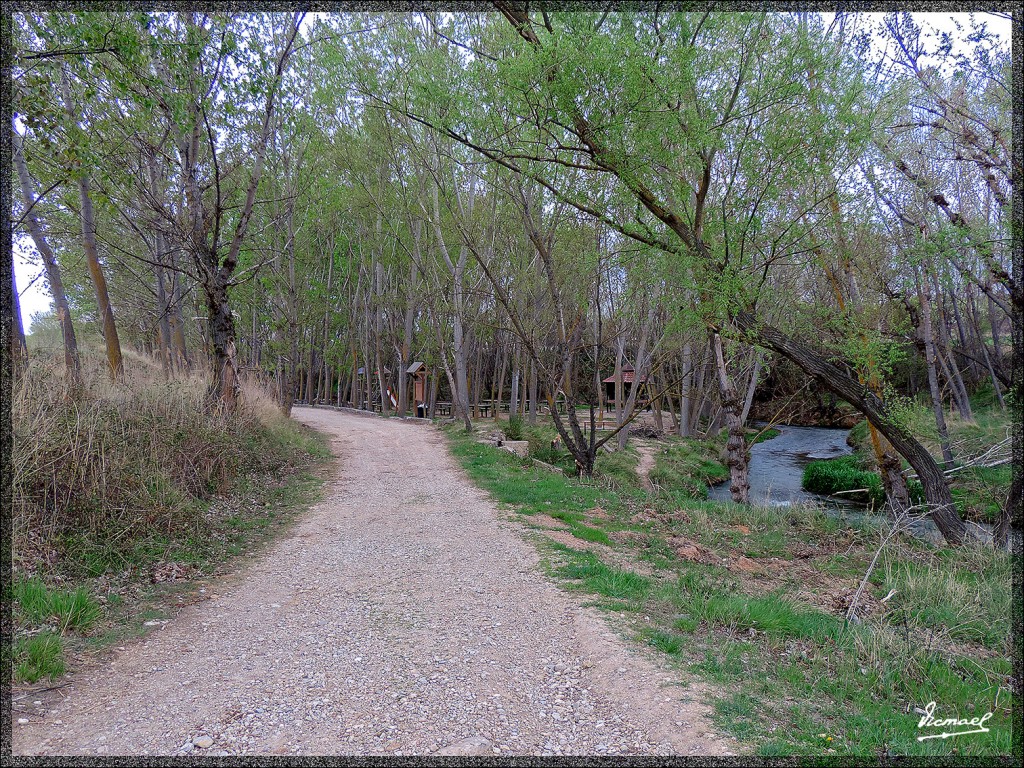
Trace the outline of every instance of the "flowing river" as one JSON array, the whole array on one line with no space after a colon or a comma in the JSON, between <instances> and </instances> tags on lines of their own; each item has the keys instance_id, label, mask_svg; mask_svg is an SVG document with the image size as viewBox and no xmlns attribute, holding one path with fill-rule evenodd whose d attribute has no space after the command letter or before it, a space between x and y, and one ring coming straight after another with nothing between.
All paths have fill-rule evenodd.
<instances>
[{"instance_id":1,"label":"flowing river","mask_svg":"<svg viewBox=\"0 0 1024 768\"><path fill-rule=\"evenodd\" d=\"M751 504L762 505L788 506L795 503L813 503L823 506L827 513L852 521L884 522L886 517L868 512L866 505L836 496L824 496L804 491L801 486L804 467L811 461L834 458L853 453L846 441L849 434L849 429L790 426L777 426L780 435L750 446L749 478L750 486L749 499ZM929 518L911 522L909 529L913 535L937 545L943 544L943 538L937 527ZM725 481L709 488L709 500L730 501L729 481ZM991 541L992 525L967 522L982 540ZM1021 532L1015 529L1011 534L1015 550L1020 548Z\"/></svg>"},{"instance_id":2,"label":"flowing river","mask_svg":"<svg viewBox=\"0 0 1024 768\"><path fill-rule=\"evenodd\" d=\"M749 499L752 504L785 506L800 502L815 502L852 509L863 509L862 505L836 497L827 497L804 491L801 486L804 467L811 461L834 458L852 453L846 442L850 430L812 427L779 426L780 435L751 446L750 451L749 477L750 487ZM728 481L709 488L709 499L731 501Z\"/></svg>"}]
</instances>

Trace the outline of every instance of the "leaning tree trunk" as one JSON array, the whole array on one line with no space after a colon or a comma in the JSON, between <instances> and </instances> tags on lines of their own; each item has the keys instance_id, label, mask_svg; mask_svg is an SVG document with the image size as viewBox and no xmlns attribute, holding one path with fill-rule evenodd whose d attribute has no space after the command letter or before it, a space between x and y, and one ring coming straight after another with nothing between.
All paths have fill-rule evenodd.
<instances>
[{"instance_id":1,"label":"leaning tree trunk","mask_svg":"<svg viewBox=\"0 0 1024 768\"><path fill-rule=\"evenodd\" d=\"M8 257L8 265L11 273L10 286L10 303L12 319L12 331L10 335L10 353L12 377L16 380L20 378L27 360L27 348L21 314L20 301L13 261L13 250Z\"/></svg>"},{"instance_id":2,"label":"leaning tree trunk","mask_svg":"<svg viewBox=\"0 0 1024 768\"><path fill-rule=\"evenodd\" d=\"M83 242L88 265L102 319L103 335L109 367L112 378L116 379L121 376L123 367L121 349L112 307L110 303L104 273L98 259L95 219L90 195L88 178L84 177L79 181Z\"/></svg>"},{"instance_id":3,"label":"leaning tree trunk","mask_svg":"<svg viewBox=\"0 0 1024 768\"><path fill-rule=\"evenodd\" d=\"M65 359L65 363L70 389L76 392L82 384L80 360L71 312L63 285L60 267L43 231L35 209L36 200L23 151L23 139L15 130L12 137L13 143L13 161L18 174L23 201L26 209L25 223L31 237L43 260L47 279L53 297L55 310L61 328Z\"/></svg>"},{"instance_id":4,"label":"leaning tree trunk","mask_svg":"<svg viewBox=\"0 0 1024 768\"><path fill-rule=\"evenodd\" d=\"M736 326L752 335L751 341L767 347L787 358L820 383L861 411L889 441L896 451L910 463L922 484L931 517L949 544L960 545L968 535L967 527L958 514L944 474L929 452L901 425L895 422L882 401L868 389L812 349L792 339L773 327L758 321L750 312L740 312L735 318Z\"/></svg>"}]
</instances>

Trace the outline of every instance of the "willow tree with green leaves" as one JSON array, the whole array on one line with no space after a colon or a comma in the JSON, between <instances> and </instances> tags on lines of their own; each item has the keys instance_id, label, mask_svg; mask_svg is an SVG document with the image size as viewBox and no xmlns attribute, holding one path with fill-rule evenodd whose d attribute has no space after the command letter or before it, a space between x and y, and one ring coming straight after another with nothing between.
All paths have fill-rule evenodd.
<instances>
[{"instance_id":1,"label":"willow tree with green leaves","mask_svg":"<svg viewBox=\"0 0 1024 768\"><path fill-rule=\"evenodd\" d=\"M515 3L494 3L508 24L505 30L487 23L445 36L464 50L463 69L474 90L451 94L451 74L436 87L437 103L425 100L409 109L410 116L545 187L556 197L601 220L620 233L666 252L686 264L687 285L680 286L709 334L729 436L727 449L733 499L747 500L747 456L739 396L721 338L729 334L771 348L862 411L919 473L935 519L949 540L959 542L966 535L941 472L930 455L857 378L828 360L836 353L802 343L770 323L777 274L800 267L809 214L827 202L809 194L805 179L822 168L821 155L835 162L868 139L857 105L863 87L857 64L831 40L784 14L623 12L619 13L528 13ZM567 165L611 181L608 194L592 194L599 185L562 186L550 169ZM637 208L631 220L611 215L616 200L631 200ZM530 127L509 131L509 124Z\"/></svg>"}]
</instances>

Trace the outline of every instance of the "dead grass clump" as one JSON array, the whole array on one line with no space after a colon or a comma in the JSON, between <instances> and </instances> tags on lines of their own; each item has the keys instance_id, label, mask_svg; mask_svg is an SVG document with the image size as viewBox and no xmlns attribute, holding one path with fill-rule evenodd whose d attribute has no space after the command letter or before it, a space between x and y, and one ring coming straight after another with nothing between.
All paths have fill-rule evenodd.
<instances>
[{"instance_id":1,"label":"dead grass clump","mask_svg":"<svg viewBox=\"0 0 1024 768\"><path fill-rule=\"evenodd\" d=\"M144 357L127 354L124 360L124 376L112 383L102 357L83 355L83 388L71 397L65 387L61 361L36 358L14 388L12 403L13 450L12 454L15 552L21 541L27 550L49 550L47 543L66 535L129 539L155 532L167 534L190 529L198 533L202 520L202 501L225 491L241 472L272 471L282 465L303 439L295 426L282 416L269 394L247 381L236 414L221 413L206 397L208 383L200 373L166 379L159 365Z\"/></svg>"}]
</instances>

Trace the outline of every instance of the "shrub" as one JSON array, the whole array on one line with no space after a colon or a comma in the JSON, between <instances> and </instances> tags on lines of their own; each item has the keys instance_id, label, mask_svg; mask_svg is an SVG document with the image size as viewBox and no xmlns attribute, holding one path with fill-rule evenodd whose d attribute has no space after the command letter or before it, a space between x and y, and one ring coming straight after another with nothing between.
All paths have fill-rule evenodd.
<instances>
[{"instance_id":1,"label":"shrub","mask_svg":"<svg viewBox=\"0 0 1024 768\"><path fill-rule=\"evenodd\" d=\"M509 418L505 431L506 438L513 441L519 441L523 439L524 429L524 421L522 416L517 414L512 414Z\"/></svg>"},{"instance_id":2,"label":"shrub","mask_svg":"<svg viewBox=\"0 0 1024 768\"><path fill-rule=\"evenodd\" d=\"M867 502L880 506L886 499L880 476L876 473L861 469L855 456L845 456L840 458L810 462L804 469L802 487L808 491L825 495L831 495L842 492L844 497ZM845 493L859 489L859 493Z\"/></svg>"},{"instance_id":3,"label":"shrub","mask_svg":"<svg viewBox=\"0 0 1024 768\"><path fill-rule=\"evenodd\" d=\"M207 400L207 380L196 374L166 378L158 364L137 355L125 354L123 378L111 383L104 358L83 354L83 389L72 397L63 385L63 360L36 357L16 383L12 405L12 484L15 558L31 561L34 552L54 547L65 554L67 541L115 542L118 550L131 549L133 541L199 534L209 526L203 515L209 498L228 491L239 475L278 471L309 446L297 426L285 417L261 388L246 382L235 413L222 413Z\"/></svg>"}]
</instances>

